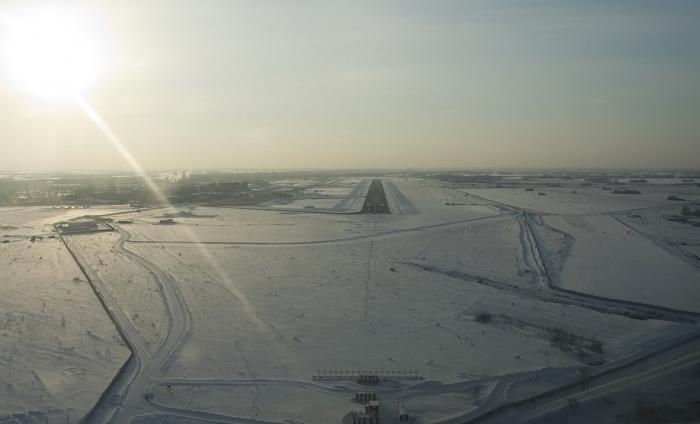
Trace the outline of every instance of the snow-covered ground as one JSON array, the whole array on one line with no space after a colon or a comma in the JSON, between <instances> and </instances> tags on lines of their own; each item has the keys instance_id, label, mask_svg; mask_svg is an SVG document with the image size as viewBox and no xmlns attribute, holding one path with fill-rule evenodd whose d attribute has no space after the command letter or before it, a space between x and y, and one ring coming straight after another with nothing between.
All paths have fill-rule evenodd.
<instances>
[{"instance_id":1,"label":"snow-covered ground","mask_svg":"<svg viewBox=\"0 0 700 424\"><path fill-rule=\"evenodd\" d=\"M700 225L700 216L687 222L672 221L673 217L680 214L683 203L675 202L676 204L666 207L637 210L630 213L623 213L615 215L622 223L629 226L632 230L637 231L649 238L663 248L680 253L692 261L700 260L700 239L698 235L700 228L691 224Z\"/></svg>"},{"instance_id":2,"label":"snow-covered ground","mask_svg":"<svg viewBox=\"0 0 700 424\"><path fill-rule=\"evenodd\" d=\"M77 421L91 409L129 354L80 270L59 240L46 238L32 242L28 238L7 237L10 242L0 244L0 415L46 409L62 409ZM60 220L75 215L70 211L41 208L0 208L0 224L17 227L11 234L26 236L47 233L51 219Z\"/></svg>"},{"instance_id":3,"label":"snow-covered ground","mask_svg":"<svg viewBox=\"0 0 700 424\"><path fill-rule=\"evenodd\" d=\"M592 187L579 187L575 186L567 187L536 187L531 191L526 191L523 186L512 188L470 188L462 190L467 193L487 198L491 200L538 213L555 214L585 214L622 211L634 209L677 204L666 199L669 193L656 188L651 192L643 187L642 195L626 194L615 194L608 190L602 190L600 186Z\"/></svg>"},{"instance_id":4,"label":"snow-covered ground","mask_svg":"<svg viewBox=\"0 0 700 424\"><path fill-rule=\"evenodd\" d=\"M90 267L94 270L100 279L110 291L111 295L118 301L122 308L145 339L152 352L161 343L165 335L168 324L167 313L163 304L157 281L147 270L137 264L130 258L119 252L115 247L118 243L119 235L114 232L89 234L70 237L73 244L80 251Z\"/></svg>"},{"instance_id":5,"label":"snow-covered ground","mask_svg":"<svg viewBox=\"0 0 700 424\"><path fill-rule=\"evenodd\" d=\"M58 222L72 219L87 215L100 215L127 212L132 209L124 206L84 208L71 208L36 206L30 207L0 207L0 240L35 235L51 234L53 231L53 224Z\"/></svg>"},{"instance_id":6,"label":"snow-covered ground","mask_svg":"<svg viewBox=\"0 0 700 424\"><path fill-rule=\"evenodd\" d=\"M265 203L259 206L282 210L297 211L304 210L308 212L314 211L330 213L357 213L361 211L371 179L367 178L355 179L340 178L330 181L319 182L311 180L274 182L280 187L293 187L298 189L292 198L283 202L275 201Z\"/></svg>"},{"instance_id":7,"label":"snow-covered ground","mask_svg":"<svg viewBox=\"0 0 700 424\"><path fill-rule=\"evenodd\" d=\"M660 242L656 211L678 204L665 199L661 184L643 195L615 195L594 187L545 187L546 197L520 188L469 188L447 185L431 179L383 178L391 215L305 213L301 202L289 209L197 207L185 214L175 207L121 214L132 223L115 224L119 232L70 236L70 244L114 299L147 346L137 351L141 367L129 369L134 382L120 403L104 403L102 411L113 411L119 422L157 423L164 416L192 421L338 423L347 412L362 408L349 399L368 388L349 381L313 381L319 370L415 371L423 381L395 381L371 387L382 401L382 421L391 422L401 408L424 422L459 421L506 400L522 399L576 379L580 367L605 367L664 345L676 337L696 331L697 315L672 313L645 320L631 318L624 300L700 312L700 275L692 260ZM18 289L11 300L0 299L8 313L18 314L38 297L43 298L40 267L33 270L23 249L46 248L40 255L51 259L47 268L57 268L56 285L70 287L70 296L45 306L62 308L93 327L59 361L95 361L106 376L125 360L125 350L76 266L58 239L44 239L34 244L18 236L2 246L4 259L11 257L12 284L32 287L32 292ZM366 178L338 178L331 181L284 181L291 187L305 187L304 202L337 211L356 210L369 184ZM14 335L10 338L27 357L22 367L0 368L18 379L41 367L41 348ZM6 211L8 231L31 230L17 215L24 210ZM37 405L45 389L27 383L22 390ZM42 211L36 212L49 235L51 223L65 218ZM102 381L88 366L80 390ZM17 398L10 389L0 388L0 400ZM697 235L684 234L686 245L697 242ZM165 216L174 217L175 225L159 224ZM620 302L593 299L588 294L614 298ZM30 408L14 404L8 413ZM85 290L78 298L72 284ZM41 311L33 319L48 319ZM574 291L562 294L557 287Z\"/></svg>"},{"instance_id":8,"label":"snow-covered ground","mask_svg":"<svg viewBox=\"0 0 700 424\"><path fill-rule=\"evenodd\" d=\"M563 265L563 269L557 276L557 282L563 287L578 291L617 299L628 300L695 312L700 312L700 270L657 246L651 241L630 229L610 216L600 215L585 216L579 215L547 216L542 219L546 225L570 235L573 239L573 246Z\"/></svg>"},{"instance_id":9,"label":"snow-covered ground","mask_svg":"<svg viewBox=\"0 0 700 424\"><path fill-rule=\"evenodd\" d=\"M224 379L232 385L251 380L266 379L305 382L320 369L417 370L428 379L454 383L478 376L500 375L548 367L564 367L599 361L609 361L636 352L650 330L668 333L683 331L684 325L634 320L563 303L544 302L534 296L476 283L481 278L526 290L531 287L530 270L523 257L521 229L514 214L476 200L464 204L446 205L453 192L430 181L395 179L388 190L409 200L412 210L387 216L356 215L339 218L305 214L285 214L256 211L200 209L201 214L215 214L222 223L215 233L206 233L188 219L174 226L134 225L135 236L128 248L162 266L168 273L188 282L181 287L194 317L191 335L175 356L168 375L173 378ZM412 396L406 407L435 418L456 415L454 403L434 399L458 399L471 396L467 390L453 393L439 392ZM602 342L604 353L558 347L551 341L556 330ZM234 416L276 418L250 409L247 404L217 411ZM198 385L193 408L209 410L205 385ZM314 409L305 409L293 418L314 423ZM290 410L304 392L295 392L283 406ZM474 322L479 313L492 314L492 323ZM167 391L156 392L155 403L171 400ZM202 244L187 242L193 230ZM273 241L266 234L271 226L277 227ZM244 219L246 226L227 225ZM465 403L462 414L475 407Z\"/></svg>"}]
</instances>

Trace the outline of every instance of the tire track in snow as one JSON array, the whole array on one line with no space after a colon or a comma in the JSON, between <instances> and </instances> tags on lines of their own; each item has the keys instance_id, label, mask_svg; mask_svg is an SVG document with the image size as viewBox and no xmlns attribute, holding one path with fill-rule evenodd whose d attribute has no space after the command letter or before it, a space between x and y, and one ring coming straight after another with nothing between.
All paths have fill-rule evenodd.
<instances>
[{"instance_id":1,"label":"tire track in snow","mask_svg":"<svg viewBox=\"0 0 700 424\"><path fill-rule=\"evenodd\" d=\"M59 236L89 283L98 299L117 329L123 341L131 351L130 357L120 369L91 411L84 417L83 422L112 422L121 405L121 400L125 397L138 376L142 371L145 363L148 359L149 353L145 339L141 335L113 297L107 288L87 262L69 237Z\"/></svg>"},{"instance_id":2,"label":"tire track in snow","mask_svg":"<svg viewBox=\"0 0 700 424\"><path fill-rule=\"evenodd\" d=\"M155 375L169 362L172 355L183 342L190 328L191 317L183 298L177 289L173 278L150 261L126 249L123 244L130 238L130 234L117 225L112 226L121 235L114 249L132 259L148 270L158 283L162 298L165 304L169 319L169 330L165 339L152 355L148 351L146 341L126 315L69 237L61 236L62 240L88 281L132 353L129 359L117 374L98 402L82 421L86 423L128 423L145 405L144 392L148 382Z\"/></svg>"}]
</instances>

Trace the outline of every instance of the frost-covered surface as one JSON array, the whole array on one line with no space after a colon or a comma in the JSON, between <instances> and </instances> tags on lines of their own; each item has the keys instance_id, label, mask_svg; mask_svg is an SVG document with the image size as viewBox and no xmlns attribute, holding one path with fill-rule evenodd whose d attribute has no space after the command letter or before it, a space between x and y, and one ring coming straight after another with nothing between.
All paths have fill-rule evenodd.
<instances>
[{"instance_id":1,"label":"frost-covered surface","mask_svg":"<svg viewBox=\"0 0 700 424\"><path fill-rule=\"evenodd\" d=\"M32 243L26 239L0 245L0 359L0 415L34 410L59 408L68 411L73 419L78 420L92 407L129 354L85 279L59 240L46 239ZM14 214L13 219L21 229L30 233L30 229L43 230L43 223L38 227ZM30 210L26 215L28 219L34 219L40 214Z\"/></svg>"},{"instance_id":2,"label":"frost-covered surface","mask_svg":"<svg viewBox=\"0 0 700 424\"><path fill-rule=\"evenodd\" d=\"M540 213L565 214L586 214L604 212L624 211L624 210L674 204L674 202L666 200L668 193L660 191L643 191L641 195L634 195L614 194L610 191L604 191L599 187L579 187L573 186L568 188L556 187L541 187L534 186L533 191L525 191L524 187L520 186L515 188L472 188L464 189L465 192L490 199L505 204Z\"/></svg>"},{"instance_id":3,"label":"frost-covered surface","mask_svg":"<svg viewBox=\"0 0 700 424\"><path fill-rule=\"evenodd\" d=\"M153 386L156 403L171 407L205 411L260 420L283 422L292 417L304 423L328 423L339 422L343 411L357 409L358 405L351 402L351 392L344 396L338 391L326 390L308 385L300 385L293 382L278 382L258 383L247 381L239 381L224 385L188 385L185 381L184 385L173 385L167 388L162 385Z\"/></svg>"},{"instance_id":4,"label":"frost-covered surface","mask_svg":"<svg viewBox=\"0 0 700 424\"><path fill-rule=\"evenodd\" d=\"M552 281L561 287L585 293L696 312L700 310L700 256L694 256L700 243L700 229L689 224L669 221L670 216L679 214L683 202L668 200L669 195L681 196L685 199L700 198L700 189L694 185L640 184L633 187L642 193L638 195L616 194L602 190L600 185L585 188L569 182L560 187L539 186L531 183L505 188L467 188L462 190L474 196L517 208L541 216L534 220L540 224L534 226ZM524 191L529 186L533 191Z\"/></svg>"},{"instance_id":5,"label":"frost-covered surface","mask_svg":"<svg viewBox=\"0 0 700 424\"><path fill-rule=\"evenodd\" d=\"M34 235L50 234L53 230L53 224L58 222L76 218L87 215L100 215L124 212L127 212L132 209L123 206L105 207L83 208L49 207L43 206L33 206L29 207L0 207L0 238L13 239L19 237L24 237Z\"/></svg>"},{"instance_id":6,"label":"frost-covered surface","mask_svg":"<svg viewBox=\"0 0 700 424\"><path fill-rule=\"evenodd\" d=\"M86 234L71 237L72 242L80 251L90 267L94 270L135 326L144 337L152 352L162 341L168 326L167 313L164 307L158 284L154 277L143 267L115 249L119 239L119 234L112 232L106 233Z\"/></svg>"},{"instance_id":7,"label":"frost-covered surface","mask_svg":"<svg viewBox=\"0 0 700 424\"><path fill-rule=\"evenodd\" d=\"M548 225L573 236L573 246L558 279L562 287L597 295L657 305L683 310L700 312L700 270L663 250L647 239L623 225L611 216L544 216L544 222Z\"/></svg>"},{"instance_id":8,"label":"frost-covered surface","mask_svg":"<svg viewBox=\"0 0 700 424\"><path fill-rule=\"evenodd\" d=\"M521 230L514 218L510 215L491 220L483 220L457 225L436 228L430 231L408 233L401 237L400 261L415 263L438 268L445 271L456 271L475 276L488 278L510 284L527 285L531 274L524 263L519 236Z\"/></svg>"},{"instance_id":9,"label":"frost-covered surface","mask_svg":"<svg viewBox=\"0 0 700 424\"><path fill-rule=\"evenodd\" d=\"M286 203L280 204L273 204L269 206L273 208L284 209L299 209L303 208L326 209L334 209L340 200L336 198L301 198L303 199L294 200Z\"/></svg>"},{"instance_id":10,"label":"frost-covered surface","mask_svg":"<svg viewBox=\"0 0 700 424\"><path fill-rule=\"evenodd\" d=\"M367 226L353 215L301 213L264 210L198 207L196 213L216 216L208 219L194 218L176 218L177 225L158 225L159 220L156 216L139 218L132 224L123 226L132 234L132 240L181 241L189 242L201 240L215 242L265 243L312 241L355 237L367 233Z\"/></svg>"},{"instance_id":11,"label":"frost-covered surface","mask_svg":"<svg viewBox=\"0 0 700 424\"><path fill-rule=\"evenodd\" d=\"M478 386L476 386L471 390L459 392L449 392L434 394L408 396L403 400L402 404L406 412L414 416L420 417L426 422L438 422L448 419L458 417L466 412L476 409L479 401L481 401L492 391L494 384ZM441 405L437 409L435 405Z\"/></svg>"},{"instance_id":12,"label":"frost-covered surface","mask_svg":"<svg viewBox=\"0 0 700 424\"><path fill-rule=\"evenodd\" d=\"M530 369L535 364L564 366L579 363L574 356L551 347L546 334L534 338L536 329L516 330L507 324L484 325L474 322L474 314L483 311L515 317L533 326L559 326L614 342L620 338L637 338L650 324L617 317L610 317L581 308L546 304L436 273L426 272L401 263L412 259L417 246L402 236L379 240L350 242L339 246L267 247L207 247L207 259L195 246L167 245L164 250L157 245L129 245L135 252L153 257L173 275L179 275L193 315L194 326L191 337L177 355L173 375L192 377L253 378L258 377L307 379L319 369L399 369L420 370L425 377L449 381L458 380L461 375L492 375ZM604 331L592 331L589 326L597 320L607 325ZM621 346L610 350L623 352L627 349ZM427 246L432 242L427 240L418 245ZM231 354L241 359L231 362Z\"/></svg>"},{"instance_id":13,"label":"frost-covered surface","mask_svg":"<svg viewBox=\"0 0 700 424\"><path fill-rule=\"evenodd\" d=\"M151 364L148 354L142 357L147 375L137 374L132 395L118 406L134 422L184 422L217 421L330 423L339 422L345 414L362 406L349 401L355 392L369 389L351 382L318 382L311 379L320 370L415 371L426 379L374 386L382 403L382 421L391 422L400 408L427 422L456 419L497 405L501 400L519 400L576 379L578 367L614 363L659 347L696 327L669 321L632 319L609 305L601 311L589 297L561 296L546 281L578 292L696 311L700 292L697 267L650 237L669 225L651 212L679 204L665 199L666 186L656 185L640 196L614 195L595 187L546 187L546 197L520 188L479 188L452 186L428 179L382 178L392 215L343 214L364 196L368 178L338 178L331 180L287 180L276 185L303 189L303 202L328 202L319 211L287 210L215 207L163 208L120 215L132 223L116 224L120 232L71 237L71 242L114 297L159 362ZM84 312L92 325L105 315L98 309ZM17 238L0 248L14 249L27 239ZM40 242L60 252L58 239ZM172 346L172 354L159 352L160 343ZM690 247L696 236L685 234L682 239ZM184 310L171 307L180 295ZM164 217L173 217L175 224L159 224ZM69 260L62 269L78 268ZM159 291L165 283L176 290Z\"/></svg>"},{"instance_id":14,"label":"frost-covered surface","mask_svg":"<svg viewBox=\"0 0 700 424\"><path fill-rule=\"evenodd\" d=\"M266 202L258 207L295 211L312 209L315 211L331 213L356 213L361 211L371 180L367 178L354 179L346 178L340 178L330 181L321 182L310 180L274 182L278 187L297 188L288 200Z\"/></svg>"},{"instance_id":15,"label":"frost-covered surface","mask_svg":"<svg viewBox=\"0 0 700 424\"><path fill-rule=\"evenodd\" d=\"M692 218L687 222L672 221L673 217L680 214L682 205L687 202L674 202L675 204L671 206L633 211L629 213L616 214L616 217L626 224L657 242L662 246L687 253L692 258L700 258L700 228L691 224L700 222L700 217Z\"/></svg>"},{"instance_id":16,"label":"frost-covered surface","mask_svg":"<svg viewBox=\"0 0 700 424\"><path fill-rule=\"evenodd\" d=\"M287 214L235 209L197 209L221 222L216 232L203 232L192 218L172 226L133 224L135 242L126 245L137 254L148 257L172 275L176 275L193 316L192 332L170 363L167 378L225 380L230 386L245 381L279 380L295 382L287 386L288 399L270 393L280 409L292 411L301 399L315 399L296 387L299 382L307 382L320 369L418 370L426 379L455 383L479 376L495 376L536 370L545 367L566 367L617 359L639 351L650 331L671 334L687 331L684 325L650 321L639 321L560 303L544 302L526 292L532 288L531 270L523 259L522 230L516 215L472 199L469 204L447 205L445 199L456 192L429 181L394 179L395 188L410 201L414 211L383 216L358 215L341 217L306 214ZM225 409L207 397L206 383L195 387L156 390L155 402L177 406L183 393L191 393L190 408L261 419L275 419L275 414L254 406L265 403L265 390L235 389L254 400L233 403ZM473 398L473 387L455 391L439 390L413 395L403 405L414 413L432 419L465 414L480 402L465 402L459 410L456 400ZM554 345L551 339L557 330L601 342L603 354ZM306 403L290 417L306 422L327 422L326 404ZM479 278L525 290L516 292L478 283ZM213 400L234 389L211 384ZM489 313L493 320L485 324L474 321L480 313ZM193 230L203 244L185 243ZM342 404L352 393L351 389L335 398ZM538 382L541 391L549 387L546 379ZM264 237L274 227L275 239Z\"/></svg>"}]
</instances>

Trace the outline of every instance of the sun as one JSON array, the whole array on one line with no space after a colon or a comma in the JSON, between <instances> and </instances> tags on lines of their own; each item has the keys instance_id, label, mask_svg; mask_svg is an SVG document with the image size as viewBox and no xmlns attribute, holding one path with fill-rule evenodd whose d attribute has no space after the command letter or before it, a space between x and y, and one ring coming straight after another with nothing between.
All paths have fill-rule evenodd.
<instances>
[{"instance_id":1,"label":"sun","mask_svg":"<svg viewBox=\"0 0 700 424\"><path fill-rule=\"evenodd\" d=\"M84 16L57 9L42 9L14 17L7 22L4 58L7 75L15 86L42 99L50 101L66 101L82 95L96 82L106 65L106 57L98 35L88 24Z\"/></svg>"}]
</instances>

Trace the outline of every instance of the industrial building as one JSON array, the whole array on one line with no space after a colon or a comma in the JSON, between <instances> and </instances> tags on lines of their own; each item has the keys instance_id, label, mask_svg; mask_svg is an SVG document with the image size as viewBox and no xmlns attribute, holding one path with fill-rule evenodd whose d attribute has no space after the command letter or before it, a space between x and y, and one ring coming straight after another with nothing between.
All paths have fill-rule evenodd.
<instances>
[{"instance_id":1,"label":"industrial building","mask_svg":"<svg viewBox=\"0 0 700 424\"><path fill-rule=\"evenodd\" d=\"M56 227L61 233L66 234L87 233L92 232L99 231L98 223L92 220L78 220L74 221L69 221L63 222L56 224Z\"/></svg>"}]
</instances>

